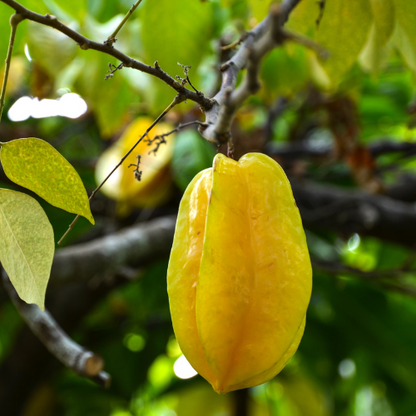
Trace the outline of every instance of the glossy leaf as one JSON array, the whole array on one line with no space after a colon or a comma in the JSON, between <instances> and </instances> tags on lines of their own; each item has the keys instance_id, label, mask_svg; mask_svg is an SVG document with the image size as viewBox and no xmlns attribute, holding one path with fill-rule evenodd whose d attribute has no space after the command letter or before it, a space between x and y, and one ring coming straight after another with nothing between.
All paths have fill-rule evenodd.
<instances>
[{"instance_id":1,"label":"glossy leaf","mask_svg":"<svg viewBox=\"0 0 416 416\"><path fill-rule=\"evenodd\" d=\"M46 287L49 279L54 252L54 239L52 226L42 208L36 200L25 194L10 190L0 189L0 260L19 296L27 303L36 303L43 311Z\"/></svg>"},{"instance_id":2,"label":"glossy leaf","mask_svg":"<svg viewBox=\"0 0 416 416\"><path fill-rule=\"evenodd\" d=\"M94 220L91 213L87 193L80 177L70 163L56 150L48 142L35 138L25 138L2 143L0 157L5 173L10 180L36 193L52 205L72 213L82 215L94 225Z\"/></svg>"}]
</instances>

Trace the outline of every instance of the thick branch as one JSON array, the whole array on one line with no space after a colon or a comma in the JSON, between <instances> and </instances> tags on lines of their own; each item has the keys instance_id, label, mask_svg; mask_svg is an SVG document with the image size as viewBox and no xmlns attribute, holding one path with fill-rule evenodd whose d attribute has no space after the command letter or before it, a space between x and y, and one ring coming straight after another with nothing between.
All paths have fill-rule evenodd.
<instances>
[{"instance_id":1,"label":"thick branch","mask_svg":"<svg viewBox=\"0 0 416 416\"><path fill-rule=\"evenodd\" d=\"M334 154L335 150L332 145L316 147L306 139L302 141L288 142L284 144L273 142L267 144L266 153L272 156L278 156L291 160L307 157L324 159L328 159ZM368 145L368 150L373 157L377 157L385 154L396 153L401 153L405 157L410 157L416 154L416 142L398 142L391 138L379 138Z\"/></svg>"},{"instance_id":2,"label":"thick branch","mask_svg":"<svg viewBox=\"0 0 416 416\"><path fill-rule=\"evenodd\" d=\"M19 298L5 271L3 269L3 279L4 285L11 299L21 315L32 331L52 354L67 367L81 376L89 378L101 385L105 387L109 387L110 377L106 372L102 371L104 363L101 357L85 349L71 339L62 329L46 309L43 313L37 305L31 305L26 303Z\"/></svg>"},{"instance_id":3,"label":"thick branch","mask_svg":"<svg viewBox=\"0 0 416 416\"><path fill-rule=\"evenodd\" d=\"M110 274L121 267L141 267L163 256L168 256L172 244L176 218L172 216L156 219L148 222L135 225L110 235L89 242L68 247L57 251L53 263L51 275L51 284L72 280L88 280L100 274Z\"/></svg>"},{"instance_id":4,"label":"thick branch","mask_svg":"<svg viewBox=\"0 0 416 416\"><path fill-rule=\"evenodd\" d=\"M393 200L385 196L373 195L349 190L292 182L293 191L306 228L317 229L326 229L348 234L356 233L375 237L412 247L416 242L416 210L413 205ZM56 253L52 269L51 284L62 281L89 280L98 275L112 272L126 266L136 268L162 257L168 256L172 244L175 225L175 216L155 219L144 224L139 224L105 237L86 243L61 249Z\"/></svg>"},{"instance_id":5,"label":"thick branch","mask_svg":"<svg viewBox=\"0 0 416 416\"><path fill-rule=\"evenodd\" d=\"M42 15L34 12L26 8L14 0L0 0L15 10L22 18L37 22L44 25L51 27L63 33L67 36L75 41L83 50L92 49L112 56L122 62L123 67L133 68L154 76L160 79L179 93L187 98L197 103L205 110L211 108L212 104L211 100L193 91L187 89L160 68L158 64L153 67L138 61L124 54L108 43L101 43L95 42L85 37L62 23L54 16L48 14Z\"/></svg>"},{"instance_id":6,"label":"thick branch","mask_svg":"<svg viewBox=\"0 0 416 416\"><path fill-rule=\"evenodd\" d=\"M219 92L213 97L214 105L209 111L205 111L207 127L203 126L199 128L201 135L209 141L221 144L227 142L230 136L230 129L235 114L238 109L249 96L254 94L260 89L259 72L262 58L272 49L287 39L287 35L283 32L282 27L290 13L300 0L285 0L278 6L272 7L269 15L252 30L246 34L240 48L234 56L221 67L222 77L222 85ZM238 73L244 68L248 69L246 75L240 86L235 90Z\"/></svg>"},{"instance_id":7,"label":"thick branch","mask_svg":"<svg viewBox=\"0 0 416 416\"><path fill-rule=\"evenodd\" d=\"M412 247L416 244L416 212L415 205L393 200L385 196L368 194L360 192L338 188L325 187L325 188L310 184L302 184L292 183L293 190L296 201L301 213L302 219L305 227L315 229L327 229L346 234L356 233L375 237L407 246Z\"/></svg>"},{"instance_id":8,"label":"thick branch","mask_svg":"<svg viewBox=\"0 0 416 416\"><path fill-rule=\"evenodd\" d=\"M294 161L301 159L313 160L318 163L325 161L334 157L336 152L332 145L322 146L317 147L307 140L281 144L274 142L267 143L265 151L270 156L275 157L281 162L283 167L287 167ZM398 158L402 159L413 157L416 153L416 143L412 142L396 142L391 139L378 139L380 140L369 144L367 148L372 157L375 158L382 155L396 153ZM408 173L402 173L398 171L396 183L384 186L384 194L393 199L408 202L412 202L416 201L416 176ZM385 168L382 167L375 172L382 172Z\"/></svg>"},{"instance_id":9,"label":"thick branch","mask_svg":"<svg viewBox=\"0 0 416 416\"><path fill-rule=\"evenodd\" d=\"M342 263L334 262L318 261L312 258L312 265L314 270L319 270L335 277L348 275L346 276L358 277L368 282L374 283L378 286L387 290L397 292L414 297L416 297L416 287L400 282L398 279L408 271L402 269L386 271L375 270L366 272L356 268L348 266Z\"/></svg>"}]
</instances>

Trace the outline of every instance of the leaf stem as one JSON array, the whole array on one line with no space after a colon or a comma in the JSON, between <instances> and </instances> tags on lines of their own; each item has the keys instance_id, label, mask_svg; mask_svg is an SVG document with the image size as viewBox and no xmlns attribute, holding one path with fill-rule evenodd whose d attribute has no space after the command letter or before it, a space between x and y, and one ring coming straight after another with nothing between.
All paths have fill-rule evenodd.
<instances>
[{"instance_id":1,"label":"leaf stem","mask_svg":"<svg viewBox=\"0 0 416 416\"><path fill-rule=\"evenodd\" d=\"M101 188L111 176L121 165L137 146L148 134L157 123L176 105L181 103L181 102L185 101L186 97L180 94L178 94L171 103L154 121L147 129L145 132L122 158L118 164L117 164L107 176L90 195L89 200L91 201L95 196ZM72 223L70 224L68 229L58 242L59 246L65 238L72 229L78 220L81 215L77 215L74 219Z\"/></svg>"},{"instance_id":2,"label":"leaf stem","mask_svg":"<svg viewBox=\"0 0 416 416\"><path fill-rule=\"evenodd\" d=\"M116 41L116 36L130 17L132 14L140 4L143 0L137 0L135 4L132 6L123 19L113 33L109 36L105 42L107 44L111 45L115 43Z\"/></svg>"},{"instance_id":3,"label":"leaf stem","mask_svg":"<svg viewBox=\"0 0 416 416\"><path fill-rule=\"evenodd\" d=\"M19 13L15 13L10 17L11 32L10 37L7 54L5 64L5 69L2 87L0 95L0 123L1 121L4 106L6 89L10 68L11 60L17 29L18 24L24 19Z\"/></svg>"}]
</instances>

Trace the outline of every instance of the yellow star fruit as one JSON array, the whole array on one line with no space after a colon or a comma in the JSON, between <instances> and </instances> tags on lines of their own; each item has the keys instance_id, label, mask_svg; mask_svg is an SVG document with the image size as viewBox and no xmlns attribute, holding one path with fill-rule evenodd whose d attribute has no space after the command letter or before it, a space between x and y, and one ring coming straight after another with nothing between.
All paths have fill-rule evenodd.
<instances>
[{"instance_id":1,"label":"yellow star fruit","mask_svg":"<svg viewBox=\"0 0 416 416\"><path fill-rule=\"evenodd\" d=\"M118 201L117 211L120 216L128 214L133 207L148 208L158 206L167 201L171 194L172 182L169 166L173 153L174 133L166 138L166 143L161 144L156 153L150 151L156 147L155 143L149 145L147 141L142 141L107 181L101 189L104 194L110 198ZM97 183L101 183L122 158L140 138L153 121L150 117L142 116L131 123L126 129L118 141L103 152L97 163L95 174ZM172 130L172 126L167 123L158 123L151 131L147 137L150 139ZM142 172L140 182L135 177L134 172L135 168L129 165L137 164L137 155L141 156L139 168Z\"/></svg>"},{"instance_id":2,"label":"yellow star fruit","mask_svg":"<svg viewBox=\"0 0 416 416\"><path fill-rule=\"evenodd\" d=\"M173 327L179 344L185 356L198 373L210 382L216 392L222 393L263 384L280 372L297 349L303 334L312 285L312 271L304 231L288 179L282 169L274 160L263 154L251 153L244 156L237 162L219 154L214 158L213 167L200 172L189 185L181 201L168 270L168 291Z\"/></svg>"}]
</instances>

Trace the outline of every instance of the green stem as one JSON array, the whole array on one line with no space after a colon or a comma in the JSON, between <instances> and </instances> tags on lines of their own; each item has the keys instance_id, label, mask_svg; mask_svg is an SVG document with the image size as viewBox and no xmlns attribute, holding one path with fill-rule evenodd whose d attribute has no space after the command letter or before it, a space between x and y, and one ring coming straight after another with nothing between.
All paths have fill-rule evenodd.
<instances>
[{"instance_id":1,"label":"green stem","mask_svg":"<svg viewBox=\"0 0 416 416\"><path fill-rule=\"evenodd\" d=\"M135 4L132 6L114 32L108 37L106 42L105 43L112 45L116 40L115 38L118 33L122 28L129 18L142 1L143 0L137 0Z\"/></svg>"},{"instance_id":2,"label":"green stem","mask_svg":"<svg viewBox=\"0 0 416 416\"><path fill-rule=\"evenodd\" d=\"M11 32L8 49L5 64L5 69L3 81L2 88L0 96L0 123L1 121L4 106L6 89L10 68L11 60L17 29L18 24L24 19L20 14L16 13L10 17Z\"/></svg>"},{"instance_id":3,"label":"green stem","mask_svg":"<svg viewBox=\"0 0 416 416\"><path fill-rule=\"evenodd\" d=\"M181 102L185 101L185 97L181 95L177 95L171 103L154 121L147 129L145 132L137 141L128 152L124 155L120 161L112 170L107 176L98 186L92 193L89 198L90 202L92 200L101 188L112 175L121 165L137 146L148 134L155 125L176 105L181 103ZM58 242L58 245L60 245L64 239L72 229L80 217L78 214L74 219L72 223L70 224L68 229Z\"/></svg>"}]
</instances>

